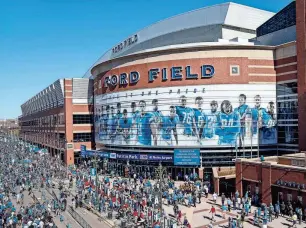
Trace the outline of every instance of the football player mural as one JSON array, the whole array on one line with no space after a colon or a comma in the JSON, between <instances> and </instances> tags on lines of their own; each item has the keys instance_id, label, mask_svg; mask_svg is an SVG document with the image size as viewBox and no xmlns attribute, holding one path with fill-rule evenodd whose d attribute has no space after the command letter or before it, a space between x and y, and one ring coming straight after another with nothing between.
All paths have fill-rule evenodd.
<instances>
[{"instance_id":1,"label":"football player mural","mask_svg":"<svg viewBox=\"0 0 306 228\"><path fill-rule=\"evenodd\" d=\"M220 146L239 147L257 144L277 144L277 132L276 128L277 116L275 107L276 101L276 94L275 85L207 85L205 86L168 87L152 89L137 90L132 93L122 92L100 95L98 105L95 113L97 122L96 129L99 133L97 138L100 143L109 144L147 146Z\"/></svg>"}]
</instances>

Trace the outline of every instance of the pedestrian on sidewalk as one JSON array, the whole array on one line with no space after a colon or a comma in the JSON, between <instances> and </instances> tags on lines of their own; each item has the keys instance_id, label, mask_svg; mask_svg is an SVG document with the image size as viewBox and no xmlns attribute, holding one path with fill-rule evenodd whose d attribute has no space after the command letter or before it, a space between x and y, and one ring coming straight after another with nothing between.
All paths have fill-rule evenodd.
<instances>
[{"instance_id":1,"label":"pedestrian on sidewalk","mask_svg":"<svg viewBox=\"0 0 306 228\"><path fill-rule=\"evenodd\" d=\"M216 204L217 198L218 196L216 192L214 192L213 197L214 204Z\"/></svg>"},{"instance_id":2,"label":"pedestrian on sidewalk","mask_svg":"<svg viewBox=\"0 0 306 228\"><path fill-rule=\"evenodd\" d=\"M212 206L209 213L213 214L211 216L211 221L215 221L215 217L214 219L216 211L216 210L214 206Z\"/></svg>"},{"instance_id":3,"label":"pedestrian on sidewalk","mask_svg":"<svg viewBox=\"0 0 306 228\"><path fill-rule=\"evenodd\" d=\"M224 205L225 201L225 196L223 192L221 196L222 205Z\"/></svg>"},{"instance_id":4,"label":"pedestrian on sidewalk","mask_svg":"<svg viewBox=\"0 0 306 228\"><path fill-rule=\"evenodd\" d=\"M221 205L222 213L222 218L225 219L226 219L226 214L227 208L224 204L222 207Z\"/></svg>"}]
</instances>

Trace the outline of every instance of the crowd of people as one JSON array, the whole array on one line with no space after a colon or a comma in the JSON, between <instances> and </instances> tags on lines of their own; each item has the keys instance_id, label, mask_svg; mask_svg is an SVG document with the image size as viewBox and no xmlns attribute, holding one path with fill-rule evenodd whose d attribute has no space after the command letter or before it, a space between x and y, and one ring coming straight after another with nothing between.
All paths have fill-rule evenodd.
<instances>
[{"instance_id":1,"label":"crowd of people","mask_svg":"<svg viewBox=\"0 0 306 228\"><path fill-rule=\"evenodd\" d=\"M22 142L16 139L6 139L2 138L0 145L0 227L22 227L26 228L35 227L56 227L53 220L56 215L63 217L58 209L59 207L59 200L55 199L51 199L46 197L45 187L51 184L53 179L61 179L67 177L67 172L65 168L57 158L53 158L47 153L36 153L34 152ZM37 192L36 197L33 191ZM26 203L25 198L29 199Z\"/></svg>"},{"instance_id":2,"label":"crowd of people","mask_svg":"<svg viewBox=\"0 0 306 228\"><path fill-rule=\"evenodd\" d=\"M76 208L80 207L99 212L101 217L116 222L117 227L151 227L155 228L164 227L174 228L179 227L192 227L185 214L184 208L195 207L203 202L203 197L208 198L212 205L208 216L211 221L208 227L212 227L216 219L217 211L221 211L220 216L224 219L228 219L228 228L243 227L246 217L254 217L250 221L256 226L265 226L274 219L285 215L291 218L292 226L302 223L305 215L301 206L290 202L279 202L268 205L262 204L258 207L250 207L254 200L247 191L242 197L238 192L227 195L221 193L221 197L210 191L211 186L198 180L195 176L184 177L185 182L177 182L170 178L166 172L161 175L156 173L151 175L158 179L145 178L137 173L131 173L126 178L116 175L112 177L108 175L91 176L92 165L85 162L76 166L65 167L59 159L51 156L47 153L35 153L23 143L17 140L9 140L0 142L0 227L15 227L20 226L25 227L55 227L53 220L55 216L60 216L60 221L65 221L61 212L66 210L68 200L67 196L75 187L75 193L71 203ZM58 182L59 194L55 195L50 189L54 188L54 182ZM25 199L29 195L34 200L25 205ZM33 191L40 192L40 200L38 200ZM46 189L52 195L51 199L46 196ZM237 212L235 216L229 212ZM167 205L166 211L162 205ZM68 222L66 227L72 227ZM217 205L217 200L222 203Z\"/></svg>"}]
</instances>

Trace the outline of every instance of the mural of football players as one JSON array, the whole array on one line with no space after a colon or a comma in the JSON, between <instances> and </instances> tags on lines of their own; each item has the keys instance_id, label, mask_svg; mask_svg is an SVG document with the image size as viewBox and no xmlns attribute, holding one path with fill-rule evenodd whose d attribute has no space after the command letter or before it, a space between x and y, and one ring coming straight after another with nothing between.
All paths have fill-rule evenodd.
<instances>
[{"instance_id":1,"label":"mural of football players","mask_svg":"<svg viewBox=\"0 0 306 228\"><path fill-rule=\"evenodd\" d=\"M205 139L211 140L214 143L212 144L217 144L218 142L218 135L215 134L215 132L217 121L217 116L219 115L218 106L218 102L214 100L210 102L210 112L209 110L206 114L206 122L204 130Z\"/></svg>"},{"instance_id":2,"label":"mural of football players","mask_svg":"<svg viewBox=\"0 0 306 228\"><path fill-rule=\"evenodd\" d=\"M227 145L236 146L237 144L237 138L240 131L240 115L239 113L234 111L230 101L226 100L224 100L221 105L221 111L219 115L218 114L217 122L216 133L219 137L219 145Z\"/></svg>"},{"instance_id":3,"label":"mural of football players","mask_svg":"<svg viewBox=\"0 0 306 228\"><path fill-rule=\"evenodd\" d=\"M240 122L241 126L239 136L239 146L242 146L243 144L246 133L245 123L247 112L249 112L249 108L247 104L246 103L246 95L244 94L240 94L239 97L239 107L235 108L235 110L234 111L239 113L240 115Z\"/></svg>"},{"instance_id":4,"label":"mural of football players","mask_svg":"<svg viewBox=\"0 0 306 228\"><path fill-rule=\"evenodd\" d=\"M203 102L203 98L201 97L196 97L195 99L195 103L197 107L193 109L194 113L195 121L197 129L199 139L204 138L204 128L206 120L206 117L204 112L202 108Z\"/></svg>"},{"instance_id":5,"label":"mural of football players","mask_svg":"<svg viewBox=\"0 0 306 228\"><path fill-rule=\"evenodd\" d=\"M132 121L132 125L130 133L131 133L130 144L135 145L137 142L137 136L136 138L137 132L137 127L136 120L139 114L139 110L138 112L136 102L131 102L131 115L130 117Z\"/></svg>"},{"instance_id":6,"label":"mural of football players","mask_svg":"<svg viewBox=\"0 0 306 228\"><path fill-rule=\"evenodd\" d=\"M111 113L110 114L110 118L109 116L107 125L108 129L107 132L108 130L109 143L115 143L117 132L118 125L116 124L118 123L117 120L115 113L115 111L113 105L110 109Z\"/></svg>"},{"instance_id":7,"label":"mural of football players","mask_svg":"<svg viewBox=\"0 0 306 228\"><path fill-rule=\"evenodd\" d=\"M146 112L146 103L144 100L140 100L142 101L139 101L139 106L140 112L136 119L137 131L137 145L148 145L146 146L152 145L152 136L153 138L154 143L155 147L157 145L156 128L156 124L154 124L154 117L152 113L148 112Z\"/></svg>"},{"instance_id":8,"label":"mural of football players","mask_svg":"<svg viewBox=\"0 0 306 228\"><path fill-rule=\"evenodd\" d=\"M128 117L128 113L126 109L124 109L122 114L123 114L122 118L119 119L119 131L121 135L121 141L122 145L128 145L130 144L131 132L132 123L132 119Z\"/></svg>"},{"instance_id":9,"label":"mural of football players","mask_svg":"<svg viewBox=\"0 0 306 228\"><path fill-rule=\"evenodd\" d=\"M181 134L180 132L178 133L180 136L183 135L189 138L184 138L185 142L182 142L182 145L186 144L188 142L194 143L192 139L188 137L194 136L197 138L196 141L198 141L198 136L197 129L195 121L194 112L192 108L186 106L187 104L187 100L186 96L182 95L180 98L180 106L176 106L176 114L178 115L180 124L181 124L183 128L183 132Z\"/></svg>"},{"instance_id":10,"label":"mural of football players","mask_svg":"<svg viewBox=\"0 0 306 228\"><path fill-rule=\"evenodd\" d=\"M177 114L176 113L175 108L174 106L170 106L170 115L168 116L163 116L162 118L161 125L160 123L162 133L161 138L160 145L165 146L169 146L174 145L172 138L172 133L175 140L177 146L178 144L178 140L177 131L176 127L178 122L179 122L179 118Z\"/></svg>"}]
</instances>

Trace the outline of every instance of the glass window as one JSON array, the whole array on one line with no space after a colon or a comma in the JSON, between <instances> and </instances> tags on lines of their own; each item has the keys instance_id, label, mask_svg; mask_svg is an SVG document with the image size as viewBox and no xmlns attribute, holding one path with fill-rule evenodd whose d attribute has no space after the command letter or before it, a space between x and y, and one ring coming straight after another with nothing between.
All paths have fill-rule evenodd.
<instances>
[{"instance_id":1,"label":"glass window","mask_svg":"<svg viewBox=\"0 0 306 228\"><path fill-rule=\"evenodd\" d=\"M74 142L85 142L92 141L92 133L74 133Z\"/></svg>"},{"instance_id":2,"label":"glass window","mask_svg":"<svg viewBox=\"0 0 306 228\"><path fill-rule=\"evenodd\" d=\"M297 144L298 142L298 126L278 126L278 141L279 143L288 144Z\"/></svg>"},{"instance_id":3,"label":"glass window","mask_svg":"<svg viewBox=\"0 0 306 228\"><path fill-rule=\"evenodd\" d=\"M73 115L73 124L91 124L92 122L92 116L90 115Z\"/></svg>"}]
</instances>

